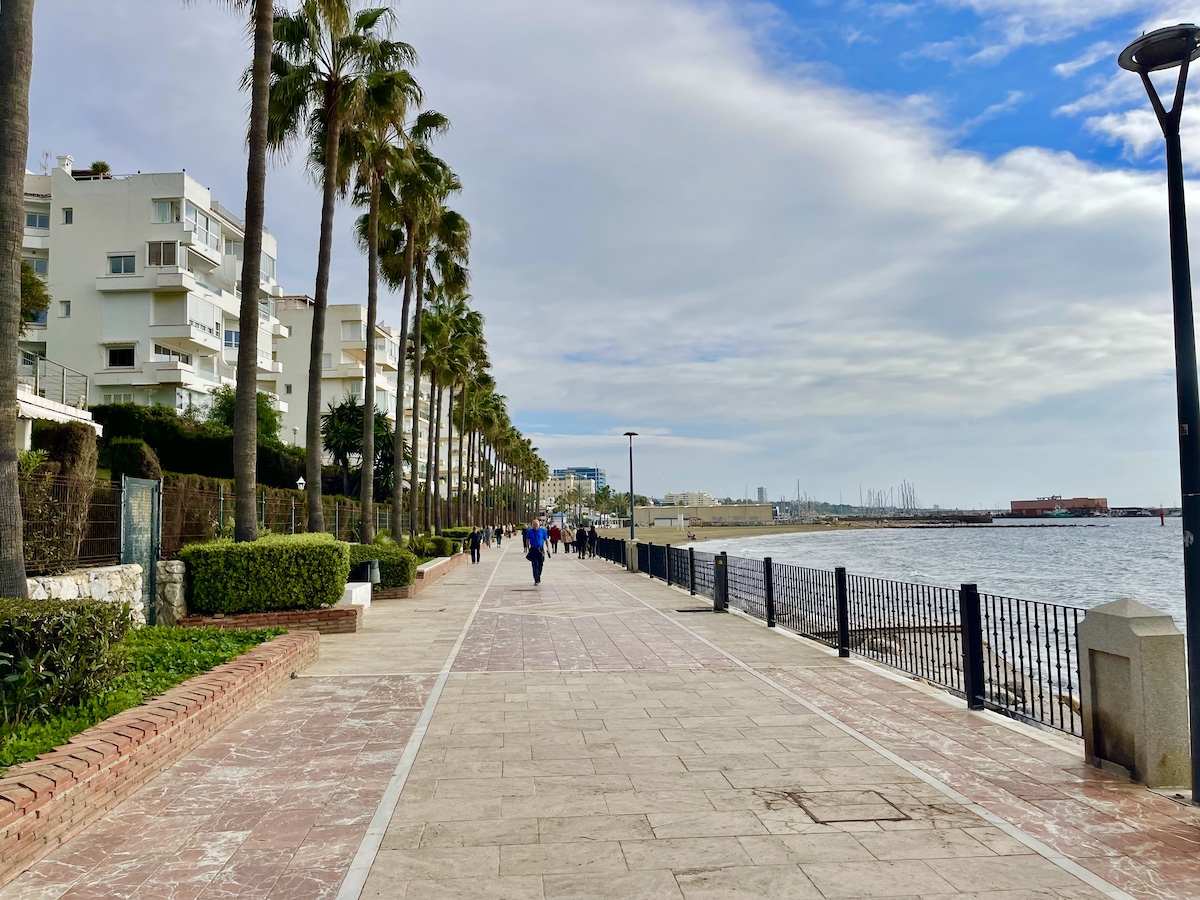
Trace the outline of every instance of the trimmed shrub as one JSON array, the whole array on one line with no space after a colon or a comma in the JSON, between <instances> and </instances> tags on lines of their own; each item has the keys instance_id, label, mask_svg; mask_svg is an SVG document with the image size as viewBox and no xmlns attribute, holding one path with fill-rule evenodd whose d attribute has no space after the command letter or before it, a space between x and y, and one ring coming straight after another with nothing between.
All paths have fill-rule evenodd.
<instances>
[{"instance_id":1,"label":"trimmed shrub","mask_svg":"<svg viewBox=\"0 0 1200 900\"><path fill-rule=\"evenodd\" d=\"M98 450L95 429L81 422L63 423L35 420L33 432L33 449L46 451L49 460L59 464L58 476L93 480L96 474Z\"/></svg>"},{"instance_id":2,"label":"trimmed shrub","mask_svg":"<svg viewBox=\"0 0 1200 900\"><path fill-rule=\"evenodd\" d=\"M349 545L324 534L268 535L253 542L236 543L226 540L184 547L179 555L186 565L185 588L189 612L197 614L228 614L312 609L333 606L341 597L349 575L350 561Z\"/></svg>"},{"instance_id":3,"label":"trimmed shrub","mask_svg":"<svg viewBox=\"0 0 1200 900\"><path fill-rule=\"evenodd\" d=\"M464 527L445 528L441 531L442 536L448 537L454 540L464 542L468 539L472 529L464 526Z\"/></svg>"},{"instance_id":4,"label":"trimmed shrub","mask_svg":"<svg viewBox=\"0 0 1200 900\"><path fill-rule=\"evenodd\" d=\"M129 629L128 605L88 600L59 601L0 600L0 735L21 722L42 720L108 691L122 668L122 655L118 646Z\"/></svg>"},{"instance_id":5,"label":"trimmed shrub","mask_svg":"<svg viewBox=\"0 0 1200 900\"><path fill-rule=\"evenodd\" d=\"M454 553L453 542L450 538L442 536L433 536L426 539L426 548L430 551L430 555L438 557L449 557Z\"/></svg>"},{"instance_id":6,"label":"trimmed shrub","mask_svg":"<svg viewBox=\"0 0 1200 900\"><path fill-rule=\"evenodd\" d=\"M371 545L351 544L350 549L350 559L351 565L368 560L375 559L379 561L380 571L380 583L375 586L376 590L408 586L415 582L418 559L414 554L395 545L387 545L377 544Z\"/></svg>"},{"instance_id":7,"label":"trimmed shrub","mask_svg":"<svg viewBox=\"0 0 1200 900\"><path fill-rule=\"evenodd\" d=\"M119 481L122 475L134 478L154 480L161 480L162 474L158 459L152 448L143 440L135 438L118 438L111 441L108 447L107 454L109 468L113 481Z\"/></svg>"}]
</instances>

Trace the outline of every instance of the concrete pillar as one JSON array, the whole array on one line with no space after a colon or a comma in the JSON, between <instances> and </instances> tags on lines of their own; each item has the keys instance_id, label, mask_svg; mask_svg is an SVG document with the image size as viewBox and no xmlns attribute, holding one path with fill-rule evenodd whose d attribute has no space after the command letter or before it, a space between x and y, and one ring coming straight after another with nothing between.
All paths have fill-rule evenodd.
<instances>
[{"instance_id":1,"label":"concrete pillar","mask_svg":"<svg viewBox=\"0 0 1200 900\"><path fill-rule=\"evenodd\" d=\"M1187 787L1190 777L1187 688L1184 637L1169 615L1127 598L1089 610L1078 628L1083 733L1086 759L1092 764L1124 774L1151 787Z\"/></svg>"},{"instance_id":2,"label":"concrete pillar","mask_svg":"<svg viewBox=\"0 0 1200 900\"><path fill-rule=\"evenodd\" d=\"M632 540L625 540L626 548L627 571L635 573L639 571L638 563L637 542Z\"/></svg>"}]
</instances>

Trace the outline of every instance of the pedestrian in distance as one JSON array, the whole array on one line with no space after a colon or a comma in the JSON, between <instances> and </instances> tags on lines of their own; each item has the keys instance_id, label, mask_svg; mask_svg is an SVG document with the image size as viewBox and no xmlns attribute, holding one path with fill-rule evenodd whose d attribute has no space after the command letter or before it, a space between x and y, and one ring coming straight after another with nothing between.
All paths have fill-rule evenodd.
<instances>
[{"instance_id":1,"label":"pedestrian in distance","mask_svg":"<svg viewBox=\"0 0 1200 900\"><path fill-rule=\"evenodd\" d=\"M588 542L588 534L581 523L575 533L576 550L577 550L579 559L584 559L586 555Z\"/></svg>"},{"instance_id":2,"label":"pedestrian in distance","mask_svg":"<svg viewBox=\"0 0 1200 900\"><path fill-rule=\"evenodd\" d=\"M477 526L474 526L469 536L469 544L472 563L480 563L481 548L483 541L483 534Z\"/></svg>"},{"instance_id":3,"label":"pedestrian in distance","mask_svg":"<svg viewBox=\"0 0 1200 900\"><path fill-rule=\"evenodd\" d=\"M596 556L596 553L598 541L598 533L594 523L590 528L588 534L588 540L589 556L593 558Z\"/></svg>"},{"instance_id":4,"label":"pedestrian in distance","mask_svg":"<svg viewBox=\"0 0 1200 900\"><path fill-rule=\"evenodd\" d=\"M556 554L558 550L558 544L562 537L562 533L558 524L553 524L549 530L549 534L552 550Z\"/></svg>"},{"instance_id":5,"label":"pedestrian in distance","mask_svg":"<svg viewBox=\"0 0 1200 900\"><path fill-rule=\"evenodd\" d=\"M570 524L564 523L562 530L562 537L564 548L564 553L570 554L574 545L574 532Z\"/></svg>"},{"instance_id":6,"label":"pedestrian in distance","mask_svg":"<svg viewBox=\"0 0 1200 900\"><path fill-rule=\"evenodd\" d=\"M495 534L496 538L497 548L500 548L502 546L503 534L503 529L501 526L497 526Z\"/></svg>"},{"instance_id":7,"label":"pedestrian in distance","mask_svg":"<svg viewBox=\"0 0 1200 900\"><path fill-rule=\"evenodd\" d=\"M483 539L485 544L490 548L492 544L492 539L493 535L491 525L486 525L483 530Z\"/></svg>"},{"instance_id":8,"label":"pedestrian in distance","mask_svg":"<svg viewBox=\"0 0 1200 900\"><path fill-rule=\"evenodd\" d=\"M526 558L531 562L534 581L535 585L540 584L545 558L546 546L549 540L548 532L535 517L531 522L529 527L524 530L524 540L526 547Z\"/></svg>"}]
</instances>

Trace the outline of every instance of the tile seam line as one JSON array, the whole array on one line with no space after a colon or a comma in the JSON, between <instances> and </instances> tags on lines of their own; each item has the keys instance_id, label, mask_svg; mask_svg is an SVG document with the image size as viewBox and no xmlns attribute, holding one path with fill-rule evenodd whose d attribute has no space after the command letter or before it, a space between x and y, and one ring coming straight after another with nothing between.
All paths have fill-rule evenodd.
<instances>
[{"instance_id":1,"label":"tile seam line","mask_svg":"<svg viewBox=\"0 0 1200 900\"><path fill-rule=\"evenodd\" d=\"M506 546L500 553L493 568L439 673L413 732L381 798L372 819L338 891L335 900L358 900L364 888L403 790L422 745L443 690L473 622L500 569L500 562L509 550Z\"/></svg>"},{"instance_id":2,"label":"tile seam line","mask_svg":"<svg viewBox=\"0 0 1200 900\"><path fill-rule=\"evenodd\" d=\"M736 665L844 732L977 815L1047 860L1113 900L1137 900L1134 896L1115 886L1097 874L971 800L954 789L827 712L756 669L736 656L637 596L604 574L596 571L597 576L726 657Z\"/></svg>"}]
</instances>

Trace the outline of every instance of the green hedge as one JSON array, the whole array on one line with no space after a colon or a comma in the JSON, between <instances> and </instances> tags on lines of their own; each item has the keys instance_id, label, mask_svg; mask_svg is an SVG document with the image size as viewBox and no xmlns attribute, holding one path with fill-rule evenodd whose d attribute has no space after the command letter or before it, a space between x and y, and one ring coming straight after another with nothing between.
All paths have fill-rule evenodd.
<instances>
[{"instance_id":1,"label":"green hedge","mask_svg":"<svg viewBox=\"0 0 1200 900\"><path fill-rule=\"evenodd\" d=\"M454 553L454 543L451 538L443 536L413 536L409 538L408 548L419 557L448 557Z\"/></svg>"},{"instance_id":2,"label":"green hedge","mask_svg":"<svg viewBox=\"0 0 1200 900\"><path fill-rule=\"evenodd\" d=\"M157 457L153 449L143 440L136 438L118 438L111 441L107 449L108 466L113 481L120 481L122 475L133 478L156 480L162 480L162 471Z\"/></svg>"},{"instance_id":3,"label":"green hedge","mask_svg":"<svg viewBox=\"0 0 1200 900\"><path fill-rule=\"evenodd\" d=\"M179 555L186 565L185 587L189 612L196 614L224 613L228 614L311 609L333 606L340 600L349 575L350 559L349 545L324 534L267 535L254 542L236 543L226 540L184 547Z\"/></svg>"},{"instance_id":4,"label":"green hedge","mask_svg":"<svg viewBox=\"0 0 1200 900\"><path fill-rule=\"evenodd\" d=\"M462 542L468 539L472 529L472 527L460 527L446 528L442 530L441 535Z\"/></svg>"},{"instance_id":5,"label":"green hedge","mask_svg":"<svg viewBox=\"0 0 1200 900\"><path fill-rule=\"evenodd\" d=\"M25 721L41 721L108 690L122 669L122 656L118 648L130 625L128 605L88 600L4 600L0 603L0 734Z\"/></svg>"},{"instance_id":6,"label":"green hedge","mask_svg":"<svg viewBox=\"0 0 1200 900\"><path fill-rule=\"evenodd\" d=\"M376 590L408 586L415 582L418 559L413 553L394 545L373 545L351 544L350 549L350 559L351 565L368 560L375 559L380 563L380 583L375 586Z\"/></svg>"},{"instance_id":7,"label":"green hedge","mask_svg":"<svg viewBox=\"0 0 1200 900\"><path fill-rule=\"evenodd\" d=\"M95 430L91 426L81 422L60 423L43 420L34 420L32 445L34 449L47 451L50 461L60 464L57 472L59 476L93 480L96 474L98 449Z\"/></svg>"}]
</instances>

